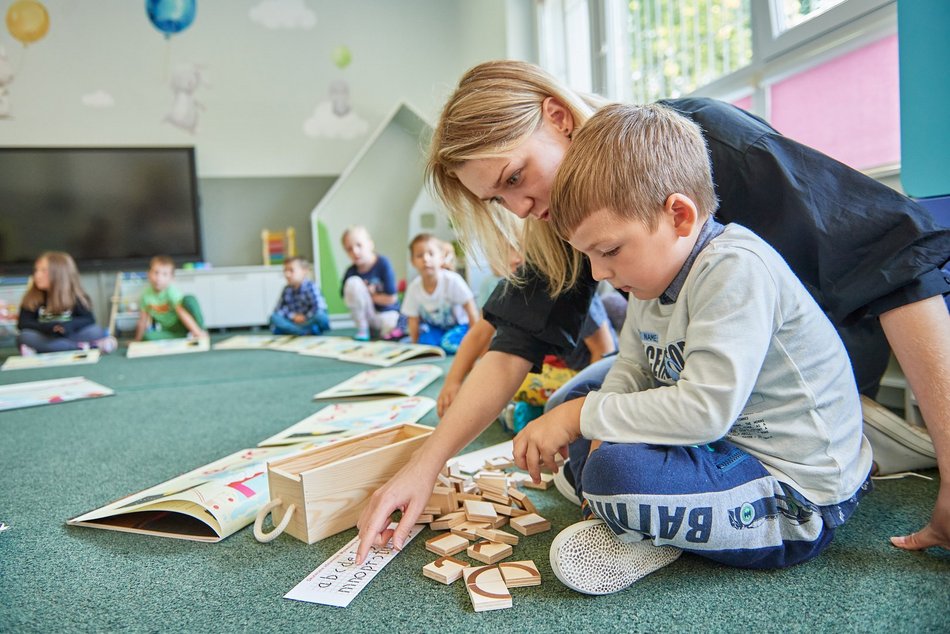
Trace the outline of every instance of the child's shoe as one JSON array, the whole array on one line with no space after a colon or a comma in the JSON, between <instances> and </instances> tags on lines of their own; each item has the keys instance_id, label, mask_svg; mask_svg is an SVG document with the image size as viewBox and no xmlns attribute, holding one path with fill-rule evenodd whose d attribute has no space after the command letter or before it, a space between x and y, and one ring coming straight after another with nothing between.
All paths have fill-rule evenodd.
<instances>
[{"instance_id":1,"label":"child's shoe","mask_svg":"<svg viewBox=\"0 0 950 634\"><path fill-rule=\"evenodd\" d=\"M577 496L575 488L573 472L570 467L570 461L568 458L554 475L553 480L556 488L564 497L575 505L581 506L581 499Z\"/></svg>"},{"instance_id":2,"label":"child's shoe","mask_svg":"<svg viewBox=\"0 0 950 634\"><path fill-rule=\"evenodd\" d=\"M94 341L94 345L101 353L106 354L113 352L117 349L118 345L117 339L113 336L110 335Z\"/></svg>"},{"instance_id":3,"label":"child's shoe","mask_svg":"<svg viewBox=\"0 0 950 634\"><path fill-rule=\"evenodd\" d=\"M370 335L368 331L358 331L353 337L354 340L362 342L370 341Z\"/></svg>"},{"instance_id":4,"label":"child's shoe","mask_svg":"<svg viewBox=\"0 0 950 634\"><path fill-rule=\"evenodd\" d=\"M24 357L29 357L34 356L38 353L35 349L25 344L20 344L19 349L20 355Z\"/></svg>"},{"instance_id":5,"label":"child's shoe","mask_svg":"<svg viewBox=\"0 0 950 634\"><path fill-rule=\"evenodd\" d=\"M631 543L622 542L601 519L581 521L568 527L554 538L550 550L550 562L554 573L563 584L578 592L594 595L610 594L625 589L646 575L675 561L682 553L681 549L670 546L657 546L648 540Z\"/></svg>"},{"instance_id":6,"label":"child's shoe","mask_svg":"<svg viewBox=\"0 0 950 634\"><path fill-rule=\"evenodd\" d=\"M403 338L406 334L400 327L394 328L380 338L386 341L398 341Z\"/></svg>"}]
</instances>

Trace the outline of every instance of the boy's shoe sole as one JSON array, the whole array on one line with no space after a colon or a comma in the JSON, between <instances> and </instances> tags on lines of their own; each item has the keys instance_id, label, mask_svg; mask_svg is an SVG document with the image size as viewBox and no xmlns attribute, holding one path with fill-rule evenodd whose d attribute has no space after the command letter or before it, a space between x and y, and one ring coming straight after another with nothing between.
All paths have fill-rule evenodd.
<instances>
[{"instance_id":1,"label":"boy's shoe sole","mask_svg":"<svg viewBox=\"0 0 950 634\"><path fill-rule=\"evenodd\" d=\"M877 466L877 475L884 475L920 469L932 468L936 466L936 452L928 432L911 425L888 409L866 396L862 396L861 400L864 423L864 431L873 449L873 459Z\"/></svg>"},{"instance_id":2,"label":"boy's shoe sole","mask_svg":"<svg viewBox=\"0 0 950 634\"><path fill-rule=\"evenodd\" d=\"M558 470L556 474L554 474L553 481L558 492L569 501L577 506L581 506L581 502L576 493L573 485L568 478L566 474L569 467L570 460L568 458Z\"/></svg>"},{"instance_id":3,"label":"boy's shoe sole","mask_svg":"<svg viewBox=\"0 0 950 634\"><path fill-rule=\"evenodd\" d=\"M623 542L610 530L602 520L594 519L576 523L561 531L552 542L550 550L550 561L554 574L566 586L578 592L593 595L612 594L628 587L641 578L675 561L682 553L681 549L670 546L657 546L648 540L632 543Z\"/></svg>"}]
</instances>

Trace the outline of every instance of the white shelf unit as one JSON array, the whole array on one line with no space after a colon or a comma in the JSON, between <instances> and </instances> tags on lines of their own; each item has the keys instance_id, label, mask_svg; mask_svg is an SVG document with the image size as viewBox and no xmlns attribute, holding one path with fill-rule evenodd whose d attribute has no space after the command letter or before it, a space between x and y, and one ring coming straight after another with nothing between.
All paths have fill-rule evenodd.
<instances>
[{"instance_id":1,"label":"white shelf unit","mask_svg":"<svg viewBox=\"0 0 950 634\"><path fill-rule=\"evenodd\" d=\"M177 269L172 283L186 295L194 295L198 301L202 311L206 329L266 326L286 283L281 266L238 266L207 269ZM144 273L124 273L117 274L116 289L112 302L112 312L115 322L110 321L110 326L122 333L133 331L138 317L138 302L147 279Z\"/></svg>"}]
</instances>

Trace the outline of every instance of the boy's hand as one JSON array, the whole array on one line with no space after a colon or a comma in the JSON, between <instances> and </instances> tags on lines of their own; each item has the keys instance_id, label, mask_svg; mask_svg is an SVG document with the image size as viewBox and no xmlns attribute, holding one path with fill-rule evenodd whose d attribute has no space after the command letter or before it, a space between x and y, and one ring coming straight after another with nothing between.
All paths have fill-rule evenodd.
<instances>
[{"instance_id":1,"label":"boy's hand","mask_svg":"<svg viewBox=\"0 0 950 634\"><path fill-rule=\"evenodd\" d=\"M296 313L294 313L291 318L293 322L297 324L301 324L305 322L306 321L306 317L302 314Z\"/></svg>"},{"instance_id":2,"label":"boy's hand","mask_svg":"<svg viewBox=\"0 0 950 634\"><path fill-rule=\"evenodd\" d=\"M513 440L513 456L518 467L527 471L535 483L540 483L540 472L542 465L556 473L558 468L555 459L555 454L560 452L563 457L567 457L567 448L570 443L580 437L580 413L585 399L579 398L565 403L529 423Z\"/></svg>"}]
</instances>

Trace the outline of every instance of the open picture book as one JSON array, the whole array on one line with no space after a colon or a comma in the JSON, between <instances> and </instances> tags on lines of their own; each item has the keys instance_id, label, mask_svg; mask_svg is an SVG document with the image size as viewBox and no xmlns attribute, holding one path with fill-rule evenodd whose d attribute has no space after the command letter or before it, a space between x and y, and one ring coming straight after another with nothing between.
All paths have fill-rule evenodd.
<instances>
[{"instance_id":1,"label":"open picture book","mask_svg":"<svg viewBox=\"0 0 950 634\"><path fill-rule=\"evenodd\" d=\"M42 368L69 365L91 364L96 363L100 360L100 352L97 348L87 350L72 350L56 352L43 353L27 356L11 356L6 359L0 369L4 371L13 370Z\"/></svg>"},{"instance_id":2,"label":"open picture book","mask_svg":"<svg viewBox=\"0 0 950 634\"><path fill-rule=\"evenodd\" d=\"M154 486L120 499L67 521L69 525L89 527L207 542L218 542L253 522L258 512L269 500L266 463L312 446L311 444L245 449Z\"/></svg>"},{"instance_id":3,"label":"open picture book","mask_svg":"<svg viewBox=\"0 0 950 634\"><path fill-rule=\"evenodd\" d=\"M363 342L343 337L319 337L320 340L298 352L307 356L316 356L383 367L389 367L404 361L412 359L445 358L446 354L442 348L430 345L382 341L369 341Z\"/></svg>"},{"instance_id":4,"label":"open picture book","mask_svg":"<svg viewBox=\"0 0 950 634\"><path fill-rule=\"evenodd\" d=\"M369 370L360 373L332 387L315 394L313 400L352 400L378 398L388 396L414 396L443 374L440 367L428 364L415 364L408 366Z\"/></svg>"},{"instance_id":5,"label":"open picture book","mask_svg":"<svg viewBox=\"0 0 950 634\"><path fill-rule=\"evenodd\" d=\"M436 402L429 397L415 396L365 401L336 403L325 407L294 425L259 443L259 446L274 446L305 442L320 444L335 442L355 435L393 425L417 422L436 406Z\"/></svg>"},{"instance_id":6,"label":"open picture book","mask_svg":"<svg viewBox=\"0 0 950 634\"><path fill-rule=\"evenodd\" d=\"M186 338L166 339L134 342L128 343L127 358L134 358L204 352L210 351L210 340L204 337L199 339Z\"/></svg>"},{"instance_id":7,"label":"open picture book","mask_svg":"<svg viewBox=\"0 0 950 634\"><path fill-rule=\"evenodd\" d=\"M236 335L214 344L213 349L218 350L274 349L291 341L295 337L288 335L261 334L257 335L252 334L250 335Z\"/></svg>"},{"instance_id":8,"label":"open picture book","mask_svg":"<svg viewBox=\"0 0 950 634\"><path fill-rule=\"evenodd\" d=\"M114 390L82 377L69 377L57 379L17 383L0 386L0 411L43 405L56 404L77 400L110 396L114 394Z\"/></svg>"}]
</instances>

